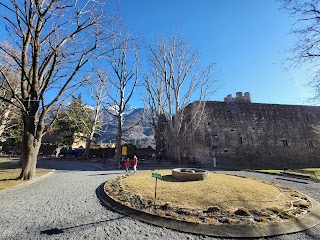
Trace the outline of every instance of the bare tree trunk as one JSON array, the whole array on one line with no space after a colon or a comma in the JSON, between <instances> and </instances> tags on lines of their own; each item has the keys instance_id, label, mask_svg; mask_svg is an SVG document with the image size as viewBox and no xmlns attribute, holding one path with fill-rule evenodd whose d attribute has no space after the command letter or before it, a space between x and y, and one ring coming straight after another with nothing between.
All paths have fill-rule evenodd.
<instances>
[{"instance_id":1,"label":"bare tree trunk","mask_svg":"<svg viewBox=\"0 0 320 240\"><path fill-rule=\"evenodd\" d=\"M176 114L174 118L173 130L174 136L174 149L175 159L179 162L181 162L180 153L180 140L179 142L181 135L181 127L180 129L181 120L180 120L181 118L179 106L179 99L177 96L175 99L175 112Z\"/></svg>"},{"instance_id":2,"label":"bare tree trunk","mask_svg":"<svg viewBox=\"0 0 320 240\"><path fill-rule=\"evenodd\" d=\"M23 162L22 170L19 178L24 180L28 180L33 178L34 177L36 172L37 158L39 152L40 146L41 145L39 141L35 140L33 136L29 134L27 134L27 135L24 139L23 147L22 164Z\"/></svg>"},{"instance_id":3,"label":"bare tree trunk","mask_svg":"<svg viewBox=\"0 0 320 240\"><path fill-rule=\"evenodd\" d=\"M41 139L36 139L35 134L35 129L34 118L30 116L26 115L23 116L24 124L24 131L22 148L22 152L21 159L23 164L21 173L19 178L24 180L28 180L33 178L34 177L36 172L37 158L41 144Z\"/></svg>"},{"instance_id":4,"label":"bare tree trunk","mask_svg":"<svg viewBox=\"0 0 320 240\"><path fill-rule=\"evenodd\" d=\"M8 125L9 121L9 115L11 112L11 106L7 106L9 107L6 107L3 111L1 115L0 124L0 135L1 137L3 133Z\"/></svg>"},{"instance_id":5,"label":"bare tree trunk","mask_svg":"<svg viewBox=\"0 0 320 240\"><path fill-rule=\"evenodd\" d=\"M116 138L116 142L115 157L115 165L118 165L120 161L122 153L121 150L122 150L121 147L122 128L122 115L119 115L118 120L118 129Z\"/></svg>"},{"instance_id":6,"label":"bare tree trunk","mask_svg":"<svg viewBox=\"0 0 320 240\"><path fill-rule=\"evenodd\" d=\"M175 156L178 162L180 163L181 162L180 149L179 142L176 146L175 144Z\"/></svg>"},{"instance_id":7,"label":"bare tree trunk","mask_svg":"<svg viewBox=\"0 0 320 240\"><path fill-rule=\"evenodd\" d=\"M181 162L180 153L180 147L179 136L176 134L173 135L173 139L172 143L173 141L172 147L173 149L174 159L178 161L179 162Z\"/></svg>"},{"instance_id":8,"label":"bare tree trunk","mask_svg":"<svg viewBox=\"0 0 320 240\"><path fill-rule=\"evenodd\" d=\"M92 141L90 138L86 141L86 145L85 150L83 155L87 160L89 158L90 146Z\"/></svg>"},{"instance_id":9,"label":"bare tree trunk","mask_svg":"<svg viewBox=\"0 0 320 240\"><path fill-rule=\"evenodd\" d=\"M158 157L161 149L161 134L160 123L158 119L158 122L156 126L155 132L156 148L156 154Z\"/></svg>"},{"instance_id":10,"label":"bare tree trunk","mask_svg":"<svg viewBox=\"0 0 320 240\"><path fill-rule=\"evenodd\" d=\"M58 145L55 150L55 157L58 158L61 151L63 147L64 146Z\"/></svg>"},{"instance_id":11,"label":"bare tree trunk","mask_svg":"<svg viewBox=\"0 0 320 240\"><path fill-rule=\"evenodd\" d=\"M95 133L93 129L90 134L89 137L86 142L86 145L84 153L84 157L88 159L90 150L90 148L94 134Z\"/></svg>"}]
</instances>

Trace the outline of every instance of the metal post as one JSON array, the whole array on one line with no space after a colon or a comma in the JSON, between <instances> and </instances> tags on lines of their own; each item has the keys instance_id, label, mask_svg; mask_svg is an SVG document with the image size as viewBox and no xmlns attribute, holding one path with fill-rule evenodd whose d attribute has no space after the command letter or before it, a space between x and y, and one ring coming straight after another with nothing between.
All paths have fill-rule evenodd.
<instances>
[{"instance_id":1,"label":"metal post","mask_svg":"<svg viewBox=\"0 0 320 240\"><path fill-rule=\"evenodd\" d=\"M155 194L154 207L156 203L156 195L157 183L157 179L156 177L155 188Z\"/></svg>"}]
</instances>

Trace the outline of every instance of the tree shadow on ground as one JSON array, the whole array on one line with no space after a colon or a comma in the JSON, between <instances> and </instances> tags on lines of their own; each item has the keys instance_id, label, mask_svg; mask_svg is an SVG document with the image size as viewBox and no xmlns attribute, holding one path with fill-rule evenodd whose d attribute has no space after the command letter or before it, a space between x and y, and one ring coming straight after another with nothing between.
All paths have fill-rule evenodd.
<instances>
[{"instance_id":1,"label":"tree shadow on ground","mask_svg":"<svg viewBox=\"0 0 320 240\"><path fill-rule=\"evenodd\" d=\"M41 231L40 233L42 234L51 235L63 234L66 231L74 229L83 227L87 227L93 225L105 223L112 221L118 220L127 217L125 216L121 216L113 219L108 219L94 222L82 224L74 226L63 228L53 228Z\"/></svg>"},{"instance_id":2,"label":"tree shadow on ground","mask_svg":"<svg viewBox=\"0 0 320 240\"><path fill-rule=\"evenodd\" d=\"M0 179L0 182L5 181L14 181L19 180L19 177L15 177L17 178L12 178Z\"/></svg>"},{"instance_id":3,"label":"tree shadow on ground","mask_svg":"<svg viewBox=\"0 0 320 240\"><path fill-rule=\"evenodd\" d=\"M303 184L310 184L308 182L300 181L291 179L281 178L280 179L279 177L275 179L280 180L287 181L291 182Z\"/></svg>"},{"instance_id":4,"label":"tree shadow on ground","mask_svg":"<svg viewBox=\"0 0 320 240\"><path fill-rule=\"evenodd\" d=\"M107 173L97 174L93 174L87 176L101 176L114 175L119 175L119 173L111 172L113 173Z\"/></svg>"}]
</instances>

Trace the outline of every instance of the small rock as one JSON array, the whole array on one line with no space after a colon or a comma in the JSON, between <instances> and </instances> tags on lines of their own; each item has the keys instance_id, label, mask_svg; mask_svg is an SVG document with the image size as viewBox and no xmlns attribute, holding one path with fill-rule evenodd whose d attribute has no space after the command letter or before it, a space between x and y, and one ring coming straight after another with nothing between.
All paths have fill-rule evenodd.
<instances>
[{"instance_id":1,"label":"small rock","mask_svg":"<svg viewBox=\"0 0 320 240\"><path fill-rule=\"evenodd\" d=\"M243 216L250 216L251 215L249 211L246 209L240 208L234 212L236 215Z\"/></svg>"},{"instance_id":2,"label":"small rock","mask_svg":"<svg viewBox=\"0 0 320 240\"><path fill-rule=\"evenodd\" d=\"M220 208L217 206L211 206L205 211L208 213L215 213L220 211Z\"/></svg>"}]
</instances>

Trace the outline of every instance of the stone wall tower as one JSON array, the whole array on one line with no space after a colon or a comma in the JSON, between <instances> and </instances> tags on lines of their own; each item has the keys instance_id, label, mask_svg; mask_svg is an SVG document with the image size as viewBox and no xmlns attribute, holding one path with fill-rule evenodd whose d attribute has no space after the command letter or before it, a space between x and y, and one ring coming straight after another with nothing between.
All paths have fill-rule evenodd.
<instances>
[{"instance_id":1,"label":"stone wall tower","mask_svg":"<svg viewBox=\"0 0 320 240\"><path fill-rule=\"evenodd\" d=\"M224 98L224 102L240 102L251 103L251 99L250 94L249 92L245 92L243 96L243 93L241 92L237 92L236 94L236 98L235 96L233 99L232 94L230 94L226 97Z\"/></svg>"}]
</instances>

